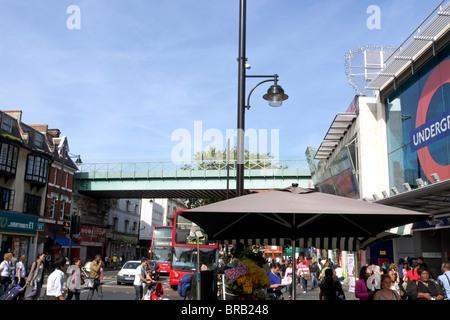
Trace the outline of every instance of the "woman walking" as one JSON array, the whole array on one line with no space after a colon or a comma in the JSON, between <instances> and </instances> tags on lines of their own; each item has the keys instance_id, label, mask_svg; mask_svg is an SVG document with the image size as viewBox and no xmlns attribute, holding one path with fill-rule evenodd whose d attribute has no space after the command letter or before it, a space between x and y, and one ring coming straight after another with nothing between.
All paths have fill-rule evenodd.
<instances>
[{"instance_id":1,"label":"woman walking","mask_svg":"<svg viewBox=\"0 0 450 320\"><path fill-rule=\"evenodd\" d=\"M81 261L78 257L73 259L73 263L66 271L67 277L66 281L66 285L68 292L67 300L71 300L73 296L75 296L75 300L80 300L81 287L82 281L82 275L80 267L81 267Z\"/></svg>"},{"instance_id":2,"label":"woman walking","mask_svg":"<svg viewBox=\"0 0 450 320\"><path fill-rule=\"evenodd\" d=\"M26 265L27 257L26 255L22 255L19 259L19 261L16 265L16 273L15 280L17 284L24 288L24 287L26 283ZM19 295L19 300L24 300L25 290L22 290L20 294Z\"/></svg>"},{"instance_id":3,"label":"woman walking","mask_svg":"<svg viewBox=\"0 0 450 320\"><path fill-rule=\"evenodd\" d=\"M1 262L0 267L0 295L1 295L7 290L9 285L12 281L11 276L11 265L12 255L11 253L8 253L4 254L4 260Z\"/></svg>"}]
</instances>

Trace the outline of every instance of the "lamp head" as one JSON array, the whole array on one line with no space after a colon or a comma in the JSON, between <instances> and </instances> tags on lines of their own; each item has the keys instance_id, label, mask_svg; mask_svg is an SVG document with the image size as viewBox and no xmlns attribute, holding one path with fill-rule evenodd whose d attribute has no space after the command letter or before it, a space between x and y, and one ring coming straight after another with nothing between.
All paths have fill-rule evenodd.
<instances>
[{"instance_id":1,"label":"lamp head","mask_svg":"<svg viewBox=\"0 0 450 320\"><path fill-rule=\"evenodd\" d=\"M267 92L263 97L264 99L269 101L269 105L273 107L279 107L282 105L282 101L288 99L288 95L285 94L284 91L281 86L280 86L276 84L271 86L270 87Z\"/></svg>"}]
</instances>

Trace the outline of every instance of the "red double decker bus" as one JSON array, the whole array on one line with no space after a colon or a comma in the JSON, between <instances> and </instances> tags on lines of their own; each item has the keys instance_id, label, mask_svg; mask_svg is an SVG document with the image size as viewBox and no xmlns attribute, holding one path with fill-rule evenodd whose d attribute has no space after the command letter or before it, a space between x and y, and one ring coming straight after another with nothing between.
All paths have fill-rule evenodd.
<instances>
[{"instance_id":1,"label":"red double decker bus","mask_svg":"<svg viewBox=\"0 0 450 320\"><path fill-rule=\"evenodd\" d=\"M173 231L173 226L155 226L153 230L152 236L151 249L150 259L156 262L159 267L159 273L165 273L170 274L171 266L172 239Z\"/></svg>"},{"instance_id":2,"label":"red double decker bus","mask_svg":"<svg viewBox=\"0 0 450 320\"><path fill-rule=\"evenodd\" d=\"M177 286L182 276L189 273L193 273L197 271L197 248L199 248L199 254L200 266L204 263L209 269L218 262L219 249L218 242L209 241L207 235L199 238L199 242L197 245L197 239L191 235L191 231L193 224L192 222L181 216L178 213L185 210L176 210L174 220L172 243L171 268L169 283L173 287Z\"/></svg>"}]
</instances>

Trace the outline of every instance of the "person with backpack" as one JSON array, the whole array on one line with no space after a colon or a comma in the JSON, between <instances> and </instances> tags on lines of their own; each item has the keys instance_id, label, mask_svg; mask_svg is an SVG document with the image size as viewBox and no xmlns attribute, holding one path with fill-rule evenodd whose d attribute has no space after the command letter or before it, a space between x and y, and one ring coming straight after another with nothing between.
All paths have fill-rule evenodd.
<instances>
[{"instance_id":1,"label":"person with backpack","mask_svg":"<svg viewBox=\"0 0 450 320\"><path fill-rule=\"evenodd\" d=\"M44 267L45 253L39 253L36 261L32 265L30 271L26 280L26 285L31 285L31 292L26 295L25 300L39 300L42 286L44 278Z\"/></svg>"},{"instance_id":2,"label":"person with backpack","mask_svg":"<svg viewBox=\"0 0 450 320\"><path fill-rule=\"evenodd\" d=\"M188 296L188 294L192 287L192 282L193 274L186 274L181 277L177 290L179 295L179 296L184 297L184 300L186 300Z\"/></svg>"}]
</instances>

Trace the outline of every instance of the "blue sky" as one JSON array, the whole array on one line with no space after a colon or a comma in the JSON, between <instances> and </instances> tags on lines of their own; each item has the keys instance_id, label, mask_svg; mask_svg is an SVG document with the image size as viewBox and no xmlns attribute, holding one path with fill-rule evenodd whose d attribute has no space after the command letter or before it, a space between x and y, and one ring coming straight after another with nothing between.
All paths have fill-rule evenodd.
<instances>
[{"instance_id":1,"label":"blue sky","mask_svg":"<svg viewBox=\"0 0 450 320\"><path fill-rule=\"evenodd\" d=\"M172 140L173 133L180 129L190 133L194 140L194 121L201 121L202 133L212 128L224 135L227 129L235 129L237 124L238 34L239 0L69 0L0 0L0 110L22 110L24 124L48 124L50 128L58 128L69 140L71 153L80 154L84 162L141 161L171 160L171 153L178 142ZM246 112L246 129L279 130L279 159L304 159L307 146L318 147L337 112L345 112L355 94L345 77L344 56L348 50L365 45L399 46L442 0L345 0L341 1L269 0L247 0L247 58L251 67L247 75L278 74L280 83L290 98L279 108L272 108L261 98L270 84L259 86L252 95L250 110ZM369 29L366 24L371 14L366 12L370 4L380 7L380 29ZM68 29L66 22L73 15L66 11L71 4L80 7L80 29ZM247 94L256 83L256 79L247 79ZM211 142L201 141L204 148Z\"/></svg>"}]
</instances>

